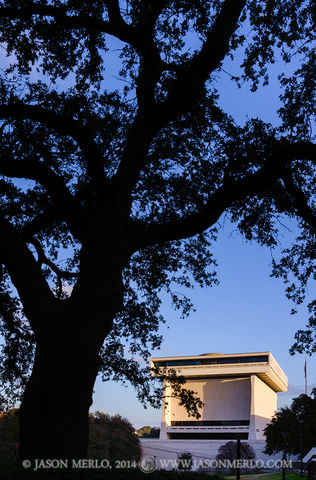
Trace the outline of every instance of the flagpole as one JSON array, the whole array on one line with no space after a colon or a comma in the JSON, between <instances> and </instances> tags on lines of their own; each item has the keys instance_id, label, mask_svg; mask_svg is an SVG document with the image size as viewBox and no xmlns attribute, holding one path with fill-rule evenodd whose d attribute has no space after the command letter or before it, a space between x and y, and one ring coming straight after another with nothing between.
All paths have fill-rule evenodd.
<instances>
[{"instance_id":1,"label":"flagpole","mask_svg":"<svg viewBox=\"0 0 316 480\"><path fill-rule=\"evenodd\" d=\"M305 364L304 368L305 378L305 395L307 395L307 360L305 357Z\"/></svg>"}]
</instances>

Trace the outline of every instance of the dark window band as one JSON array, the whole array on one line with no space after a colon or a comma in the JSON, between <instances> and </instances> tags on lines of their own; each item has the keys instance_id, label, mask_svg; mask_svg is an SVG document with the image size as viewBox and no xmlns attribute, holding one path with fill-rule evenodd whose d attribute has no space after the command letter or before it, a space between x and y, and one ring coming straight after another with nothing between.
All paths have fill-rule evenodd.
<instances>
[{"instance_id":1,"label":"dark window band","mask_svg":"<svg viewBox=\"0 0 316 480\"><path fill-rule=\"evenodd\" d=\"M211 380L228 379L240 379L238 380L245 379L249 379L250 377L250 375L246 375L242 374L242 376L240 375L209 375L199 376L193 375L187 376L187 375L184 377L193 381L198 380L213 379Z\"/></svg>"},{"instance_id":2,"label":"dark window band","mask_svg":"<svg viewBox=\"0 0 316 480\"><path fill-rule=\"evenodd\" d=\"M168 439L188 439L194 440L192 439L201 440L205 439L216 440L225 440L248 439L248 433L214 433L205 432L201 433L168 433Z\"/></svg>"},{"instance_id":3,"label":"dark window band","mask_svg":"<svg viewBox=\"0 0 316 480\"><path fill-rule=\"evenodd\" d=\"M180 366L203 365L231 364L248 363L268 363L268 355L262 355L260 356L239 357L217 358L209 358L203 359L203 358L196 360L195 359L189 360L179 360L161 361L155 362L155 366L159 367L172 366Z\"/></svg>"},{"instance_id":4,"label":"dark window band","mask_svg":"<svg viewBox=\"0 0 316 480\"><path fill-rule=\"evenodd\" d=\"M171 426L249 426L250 421L248 420L225 420L221 421L215 420L216 421L206 420L198 420L196 421L171 421Z\"/></svg>"}]
</instances>

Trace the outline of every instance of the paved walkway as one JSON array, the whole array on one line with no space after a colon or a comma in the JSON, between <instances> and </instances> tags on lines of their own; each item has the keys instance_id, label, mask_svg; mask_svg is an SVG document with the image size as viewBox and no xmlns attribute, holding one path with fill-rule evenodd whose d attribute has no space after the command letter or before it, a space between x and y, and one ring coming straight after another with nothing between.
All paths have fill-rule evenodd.
<instances>
[{"instance_id":1,"label":"paved walkway","mask_svg":"<svg viewBox=\"0 0 316 480\"><path fill-rule=\"evenodd\" d=\"M267 473L253 474L242 475L240 476L244 478L244 480L256 480L262 478L266 477L265 476L273 474L273 471L272 473L269 473L265 472ZM234 480L236 479L236 475L231 475L229 476L225 476L225 479L228 480ZM276 472L274 472L274 473L278 473Z\"/></svg>"}]
</instances>

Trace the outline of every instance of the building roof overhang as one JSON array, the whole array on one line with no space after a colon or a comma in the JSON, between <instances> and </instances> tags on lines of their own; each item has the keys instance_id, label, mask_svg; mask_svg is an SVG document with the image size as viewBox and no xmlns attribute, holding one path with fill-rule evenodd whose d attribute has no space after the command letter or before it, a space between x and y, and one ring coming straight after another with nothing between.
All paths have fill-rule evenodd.
<instances>
[{"instance_id":1,"label":"building roof overhang","mask_svg":"<svg viewBox=\"0 0 316 480\"><path fill-rule=\"evenodd\" d=\"M226 359L227 362L229 358L238 360L244 357L267 357L267 361L263 361L247 363L243 363L215 364L210 364L188 365L160 367L159 371L162 375L164 371L176 370L177 374L187 378L202 377L237 376L256 375L268 385L276 392L283 392L287 391L288 384L288 380L283 371L274 358L271 352L255 352L256 353L220 354L206 354L195 356L160 357L152 358L150 362L151 369L158 365L156 363L177 361L178 362L184 361L199 361L209 358L213 360L217 359ZM151 373L155 376L157 372Z\"/></svg>"}]
</instances>

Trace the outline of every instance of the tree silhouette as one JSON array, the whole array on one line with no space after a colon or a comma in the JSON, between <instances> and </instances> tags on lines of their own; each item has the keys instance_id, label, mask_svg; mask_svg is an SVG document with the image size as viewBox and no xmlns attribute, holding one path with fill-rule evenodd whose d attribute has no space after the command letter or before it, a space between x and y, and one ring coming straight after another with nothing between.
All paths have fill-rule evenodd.
<instances>
[{"instance_id":1,"label":"tree silhouette","mask_svg":"<svg viewBox=\"0 0 316 480\"><path fill-rule=\"evenodd\" d=\"M315 95L315 65L313 1L290 0L279 3L270 0L126 0L89 1L65 0L15 2L6 0L0 1L1 41L7 52L0 82L1 145L0 150L0 192L1 332L5 341L0 372L6 385L4 398L24 391L21 407L20 456L28 458L84 457L88 440L88 415L95 379L100 371L103 378L126 379L137 389L140 400L158 401L150 393L148 369L142 369L133 357L148 358L150 349L159 346L160 292L166 291L185 316L191 308L190 300L176 293L175 285L188 287L194 282L206 287L216 282L210 245L216 239L216 223L225 214L245 236L271 248L277 244L280 219L286 216L297 218L301 233L298 241L275 268L275 275L295 274L298 282L292 285L287 295L301 302L312 268L315 235L314 180L315 147L311 132ZM239 126L220 106L217 83L225 57L243 55L239 77L232 75L232 82L249 83L254 91L268 82L269 65L277 58L293 63L294 74L281 76L280 126L274 127L254 118ZM119 47L120 77L125 88L108 86L109 58L106 53L114 40Z\"/></svg>"},{"instance_id":2,"label":"tree silhouette","mask_svg":"<svg viewBox=\"0 0 316 480\"><path fill-rule=\"evenodd\" d=\"M274 454L280 452L285 452L291 455L300 455L300 425L298 420L300 416L302 420L302 430L303 434L302 451L304 457L315 444L316 438L316 388L314 388L310 396L303 394L293 399L291 406L282 407L265 429L266 441L265 453L270 454Z\"/></svg>"},{"instance_id":3,"label":"tree silhouette","mask_svg":"<svg viewBox=\"0 0 316 480\"><path fill-rule=\"evenodd\" d=\"M240 459L237 458L237 441L229 441L219 447L218 452L216 456L216 460L224 462L230 462L230 464L234 465L233 461L240 460L246 460L248 461L255 460L256 456L255 452L253 448L249 443L245 442L241 442L240 447ZM231 467L231 472L234 473L236 472L236 468Z\"/></svg>"}]
</instances>

